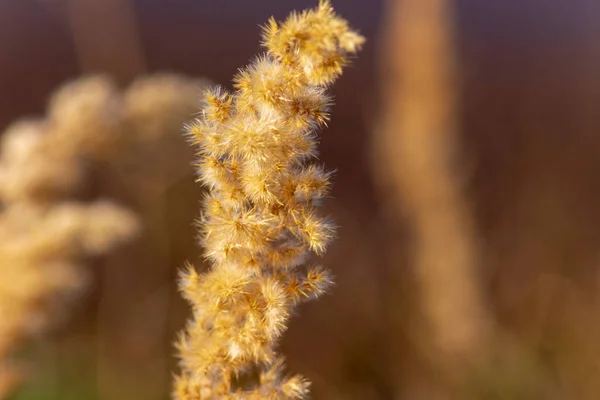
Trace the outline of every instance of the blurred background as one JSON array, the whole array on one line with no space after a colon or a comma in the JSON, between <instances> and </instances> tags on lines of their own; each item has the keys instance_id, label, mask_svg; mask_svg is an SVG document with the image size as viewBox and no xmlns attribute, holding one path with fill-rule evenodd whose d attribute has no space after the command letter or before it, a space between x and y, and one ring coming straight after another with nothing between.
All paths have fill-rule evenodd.
<instances>
[{"instance_id":1,"label":"blurred background","mask_svg":"<svg viewBox=\"0 0 600 400\"><path fill-rule=\"evenodd\" d=\"M329 128L321 134L322 162L336 170L332 196L323 208L339 225L339 236L324 258L338 283L331 295L306 305L294 317L281 345L291 370L311 379L314 399L600 399L600 135L600 2L593 0L506 0L501 2L424 0L332 1L334 8L368 39L365 47L332 90L336 100ZM170 151L146 150L139 159L90 174L84 198L108 197L139 213L143 233L111 253L88 260L89 282L60 322L28 342L16 354L26 365L26 377L8 400L163 400L169 398L171 374L177 370L173 340L191 312L176 290L177 271L187 260L204 269L194 225L203 191L194 181L193 152L187 148L179 126L195 112L187 103L164 126ZM0 132L22 117L44 116L51 94L64 83L89 74L107 74L123 92L141 76L158 73L178 74L200 90L208 81L228 86L232 76L259 50L259 28L272 14L280 21L291 11L315 6L316 1L236 0L0 0Z\"/></svg>"}]
</instances>

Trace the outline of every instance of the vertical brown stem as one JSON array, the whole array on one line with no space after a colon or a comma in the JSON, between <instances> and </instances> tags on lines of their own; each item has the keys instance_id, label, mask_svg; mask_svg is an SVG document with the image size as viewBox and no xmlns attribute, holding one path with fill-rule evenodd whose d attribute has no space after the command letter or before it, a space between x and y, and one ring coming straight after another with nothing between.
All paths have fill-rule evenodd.
<instances>
[{"instance_id":1,"label":"vertical brown stem","mask_svg":"<svg viewBox=\"0 0 600 400\"><path fill-rule=\"evenodd\" d=\"M411 263L418 287L418 302L422 319L417 321L419 350L438 366L453 368L457 360L472 359L484 346L488 329L485 304L478 281L478 249L472 216L465 201L456 159L457 145L457 87L455 79L456 64L453 43L453 25L450 11L451 2L446 0L390 0L382 49L383 67L381 84L383 113L375 138L375 163L376 179L382 191L384 206L396 225L402 218L407 221L411 237Z\"/></svg>"}]
</instances>

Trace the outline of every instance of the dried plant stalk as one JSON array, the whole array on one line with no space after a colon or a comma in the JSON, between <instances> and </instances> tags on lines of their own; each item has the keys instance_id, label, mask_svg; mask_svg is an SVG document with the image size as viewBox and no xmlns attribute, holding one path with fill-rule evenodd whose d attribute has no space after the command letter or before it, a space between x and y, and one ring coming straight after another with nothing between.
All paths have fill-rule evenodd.
<instances>
[{"instance_id":1,"label":"dried plant stalk","mask_svg":"<svg viewBox=\"0 0 600 400\"><path fill-rule=\"evenodd\" d=\"M200 224L202 243L213 266L208 273L199 276L191 267L181 276L181 290L193 308L194 316L178 343L182 371L175 383L174 398L180 400L205 399L292 399L308 396L308 382L300 376L283 376L283 359L275 353L277 341L285 330L290 314L299 303L319 296L332 284L329 271L309 263L310 253L322 254L333 235L333 225L318 214L316 208L320 200L328 193L330 172L310 161L317 156L315 130L328 122L331 99L325 90L341 73L351 54L358 50L364 39L348 27L346 21L336 16L328 1L321 1L316 9L292 15L281 25L271 19L265 27L262 37L267 53L258 57L235 77L233 95L220 88L207 92L201 117L189 127L190 138L197 147L199 180L211 190L205 200Z\"/></svg>"},{"instance_id":2,"label":"dried plant stalk","mask_svg":"<svg viewBox=\"0 0 600 400\"><path fill-rule=\"evenodd\" d=\"M413 264L419 287L420 299L428 333L420 345L427 343L429 355L438 365L447 364L443 361L473 358L485 345L489 327L485 303L478 281L478 249L472 217L465 200L456 160L457 147L456 90L452 19L449 0L391 0L388 17L384 51L384 72L382 76L383 110L381 125L375 140L377 159L374 166L389 209L398 218L399 203L403 206L414 237Z\"/></svg>"}]
</instances>

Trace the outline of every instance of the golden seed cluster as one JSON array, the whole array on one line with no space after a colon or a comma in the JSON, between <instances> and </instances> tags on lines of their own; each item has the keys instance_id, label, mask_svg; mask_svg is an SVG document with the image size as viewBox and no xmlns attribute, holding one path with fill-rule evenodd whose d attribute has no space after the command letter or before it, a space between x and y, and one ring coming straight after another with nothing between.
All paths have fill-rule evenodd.
<instances>
[{"instance_id":1,"label":"golden seed cluster","mask_svg":"<svg viewBox=\"0 0 600 400\"><path fill-rule=\"evenodd\" d=\"M180 289L193 308L193 317L178 342L181 371L175 382L174 396L177 400L221 399L297 399L307 397L309 383L299 375L285 376L282 358L275 353L277 341L285 330L291 313L299 303L318 297L333 284L329 271L310 262L311 256L323 254L334 233L333 225L316 211L319 203L329 192L330 172L315 163L317 155L316 130L327 123L332 100L326 87L339 77L350 56L360 48L364 38L349 28L347 22L336 15L328 1L321 1L316 9L293 14L281 25L272 18L263 29L262 42L267 51L234 77L233 93L218 87L208 91L199 118L187 127L189 137L198 150L197 168L200 182L209 189L199 223L201 241L212 268L200 276L191 266L181 274Z\"/></svg>"}]
</instances>

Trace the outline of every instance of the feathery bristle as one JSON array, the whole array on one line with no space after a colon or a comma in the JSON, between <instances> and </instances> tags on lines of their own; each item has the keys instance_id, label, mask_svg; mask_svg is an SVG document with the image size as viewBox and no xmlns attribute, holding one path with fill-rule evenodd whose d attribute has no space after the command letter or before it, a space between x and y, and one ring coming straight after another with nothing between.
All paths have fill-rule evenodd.
<instances>
[{"instance_id":1,"label":"feathery bristle","mask_svg":"<svg viewBox=\"0 0 600 400\"><path fill-rule=\"evenodd\" d=\"M174 399L302 399L308 395L309 383L300 376L285 377L282 359L276 355L276 346L296 305L324 294L333 282L328 270L318 267L308 268L304 265L311 254L322 255L334 234L333 224L318 214L318 202L328 194L331 172L307 162L317 155L316 129L328 123L332 100L326 89L341 73L351 54L358 50L365 39L350 29L345 21L335 15L329 2L321 1L316 9L293 14L282 24L271 18L263 28L262 43L267 49L267 54L259 56L234 76L234 91L231 95L220 88L207 92L200 120L189 125L188 132L198 149L198 178L210 191L204 202L200 231L206 255L213 265L206 275L200 276L191 270L183 275L180 286L195 311L184 342L179 345L182 371L175 381ZM258 381L242 389L233 384L242 372L259 369Z\"/></svg>"}]
</instances>

